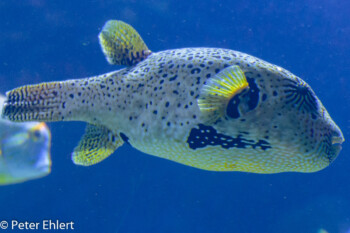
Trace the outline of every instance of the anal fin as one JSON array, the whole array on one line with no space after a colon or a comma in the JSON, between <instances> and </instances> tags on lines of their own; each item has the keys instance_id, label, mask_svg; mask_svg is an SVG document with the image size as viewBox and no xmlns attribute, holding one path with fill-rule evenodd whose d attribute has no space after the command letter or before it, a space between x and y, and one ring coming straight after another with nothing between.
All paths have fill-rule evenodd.
<instances>
[{"instance_id":1,"label":"anal fin","mask_svg":"<svg viewBox=\"0 0 350 233\"><path fill-rule=\"evenodd\" d=\"M74 150L72 157L73 162L78 165L88 166L93 165L100 162L106 158L110 155L119 147L124 143L120 136L103 126L99 126L88 124L86 128L85 133L80 141L78 145Z\"/></svg>"}]
</instances>

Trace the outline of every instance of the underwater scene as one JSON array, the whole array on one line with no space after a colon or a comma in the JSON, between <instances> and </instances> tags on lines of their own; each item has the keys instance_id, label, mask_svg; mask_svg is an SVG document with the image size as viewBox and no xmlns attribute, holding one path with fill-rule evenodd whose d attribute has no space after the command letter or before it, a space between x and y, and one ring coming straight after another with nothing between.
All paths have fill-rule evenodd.
<instances>
[{"instance_id":1,"label":"underwater scene","mask_svg":"<svg viewBox=\"0 0 350 233\"><path fill-rule=\"evenodd\" d=\"M194 1L173 0L129 1L120 0L62 1L26 0L26 1L0 1L0 112L0 232L31 232L178 233L350 233L349 139L350 135L350 2L338 0L280 1L276 0Z\"/></svg>"}]
</instances>

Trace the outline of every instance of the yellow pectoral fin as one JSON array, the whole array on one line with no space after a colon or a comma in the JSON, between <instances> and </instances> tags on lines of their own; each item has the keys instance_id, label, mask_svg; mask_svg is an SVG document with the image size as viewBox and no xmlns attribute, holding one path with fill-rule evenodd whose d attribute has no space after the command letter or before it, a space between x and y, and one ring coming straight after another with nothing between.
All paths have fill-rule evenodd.
<instances>
[{"instance_id":1,"label":"yellow pectoral fin","mask_svg":"<svg viewBox=\"0 0 350 233\"><path fill-rule=\"evenodd\" d=\"M212 122L217 120L225 114L225 110L230 99L241 92L249 87L247 80L243 72L240 67L235 65L228 67L220 72L214 77L208 80L207 84L202 87L198 103L200 110L204 117L208 122Z\"/></svg>"},{"instance_id":2,"label":"yellow pectoral fin","mask_svg":"<svg viewBox=\"0 0 350 233\"><path fill-rule=\"evenodd\" d=\"M27 179L24 178L14 177L12 175L4 173L0 174L0 186L3 185L7 185L23 182L27 180Z\"/></svg>"},{"instance_id":3,"label":"yellow pectoral fin","mask_svg":"<svg viewBox=\"0 0 350 233\"><path fill-rule=\"evenodd\" d=\"M124 143L118 134L114 134L108 129L102 126L97 126L88 124L84 135L78 145L74 150L72 157L73 162L78 165L88 166L93 165L100 162L106 158L110 155L119 147Z\"/></svg>"},{"instance_id":4,"label":"yellow pectoral fin","mask_svg":"<svg viewBox=\"0 0 350 233\"><path fill-rule=\"evenodd\" d=\"M8 184L8 177L6 175L2 174L0 174L0 185L4 185Z\"/></svg>"},{"instance_id":5,"label":"yellow pectoral fin","mask_svg":"<svg viewBox=\"0 0 350 233\"><path fill-rule=\"evenodd\" d=\"M131 66L136 64L146 58L151 52L147 47L141 37L133 27L121 21L115 20L111 20L106 22L102 30L99 35L99 39L102 50L106 56L107 60L110 64Z\"/></svg>"}]
</instances>

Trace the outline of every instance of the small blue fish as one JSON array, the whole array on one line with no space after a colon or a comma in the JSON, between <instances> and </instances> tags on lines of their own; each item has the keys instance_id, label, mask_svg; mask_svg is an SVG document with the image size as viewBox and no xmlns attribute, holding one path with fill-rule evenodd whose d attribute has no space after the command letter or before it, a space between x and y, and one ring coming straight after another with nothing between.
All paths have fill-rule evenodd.
<instances>
[{"instance_id":1,"label":"small blue fish","mask_svg":"<svg viewBox=\"0 0 350 233\"><path fill-rule=\"evenodd\" d=\"M46 124L33 122L29 123L14 123L7 120L0 119L0 185L4 185L17 183L45 176L51 172L51 159L50 154L51 134ZM4 101L4 97L0 96L0 109L1 109Z\"/></svg>"}]
</instances>

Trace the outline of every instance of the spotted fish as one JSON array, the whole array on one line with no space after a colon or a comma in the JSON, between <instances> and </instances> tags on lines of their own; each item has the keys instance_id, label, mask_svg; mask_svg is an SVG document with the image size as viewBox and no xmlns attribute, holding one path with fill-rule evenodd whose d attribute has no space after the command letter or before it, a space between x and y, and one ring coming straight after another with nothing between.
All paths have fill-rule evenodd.
<instances>
[{"instance_id":1,"label":"spotted fish","mask_svg":"<svg viewBox=\"0 0 350 233\"><path fill-rule=\"evenodd\" d=\"M50 149L51 137L50 132L45 123L37 123L33 122L27 123L14 123L6 120L0 119L0 185L12 184L42 177L50 173L51 169L51 164ZM0 95L0 110L5 98Z\"/></svg>"},{"instance_id":2,"label":"spotted fish","mask_svg":"<svg viewBox=\"0 0 350 233\"><path fill-rule=\"evenodd\" d=\"M188 48L151 52L134 28L121 21L111 20L106 23L99 35L100 44L109 63L117 65L125 65L125 68L98 76L81 79L44 83L20 87L8 92L2 115L13 121L84 121L88 123L85 133L72 155L73 163L87 166L100 162L114 152L117 148L126 143L145 153L201 169L216 171L240 171L258 173L299 172L315 172L327 167L339 154L344 139L341 131L331 118L325 108L307 83L287 70L252 56L228 49L212 48Z\"/></svg>"}]
</instances>

